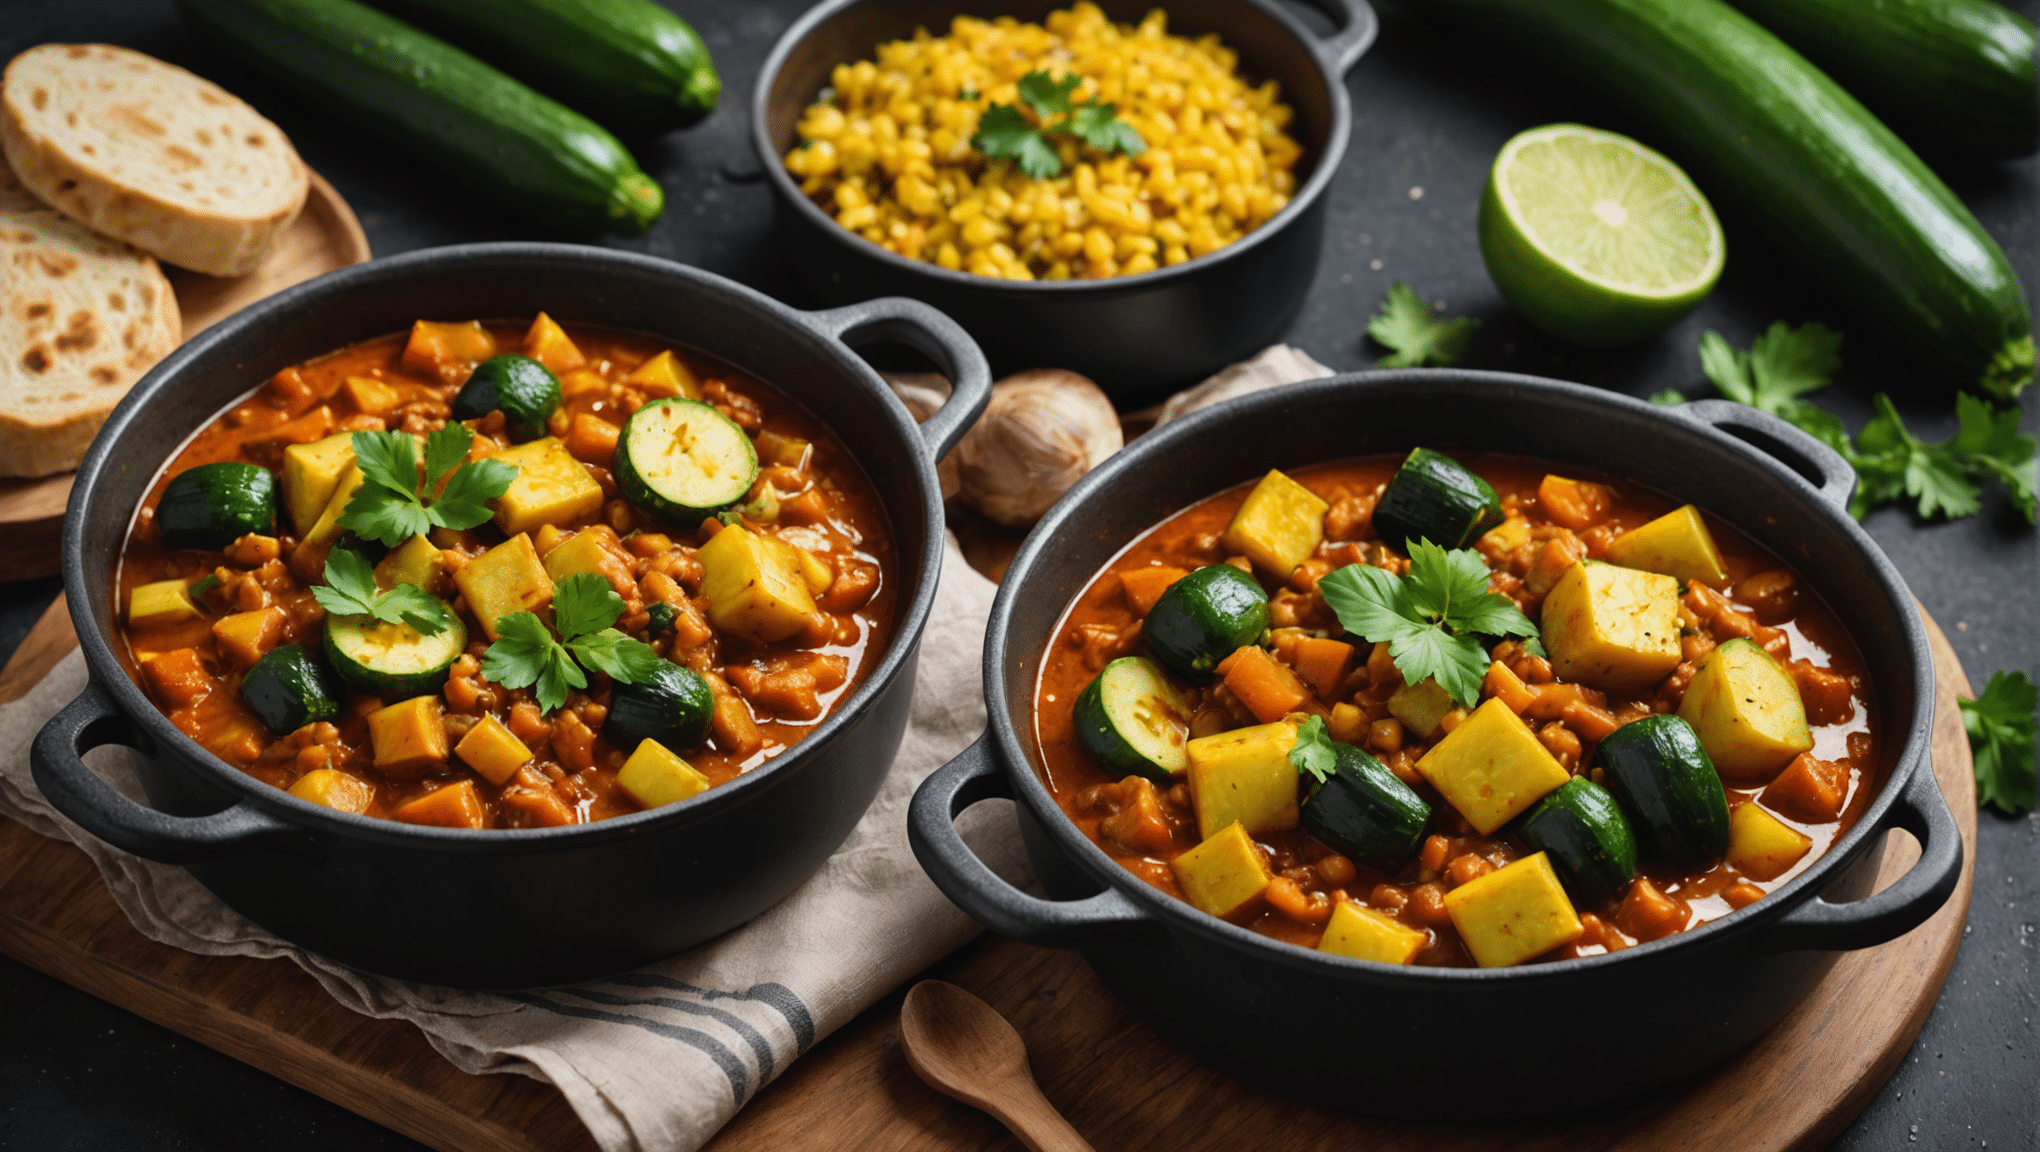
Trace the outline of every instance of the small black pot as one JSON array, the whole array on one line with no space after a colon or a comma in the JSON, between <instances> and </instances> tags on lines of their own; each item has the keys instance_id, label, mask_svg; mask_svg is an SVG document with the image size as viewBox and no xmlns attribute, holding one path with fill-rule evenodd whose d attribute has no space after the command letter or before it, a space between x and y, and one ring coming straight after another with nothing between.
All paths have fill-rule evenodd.
<instances>
[{"instance_id":1,"label":"small black pot","mask_svg":"<svg viewBox=\"0 0 2040 1152\"><path fill-rule=\"evenodd\" d=\"M1280 213L1234 243L1205 256L1138 276L1099 280L1012 282L956 272L889 252L840 226L803 194L781 159L797 143L794 128L837 64L870 58L878 43L912 36L917 26L942 35L956 14L1038 21L1068 0L1006 0L968 5L949 0L829 0L810 11L783 35L761 71L752 104L752 134L775 198L777 222L784 249L806 286L824 301L845 302L882 295L902 295L937 304L978 340L999 374L1043 366L1071 369L1092 378L1124 407L1153 399L1261 350L1284 332L1308 293L1320 257L1325 193L1349 141L1352 113L1343 78L1375 40L1378 20L1366 0L1313 0L1337 19L1340 31L1320 40L1275 0L1236 0L1170 7L1170 32L1196 36L1214 32L1239 51L1243 73L1276 80L1296 115L1291 128L1305 148L1297 191ZM1155 5L1149 0L1099 0L1108 17L1136 23Z\"/></svg>"},{"instance_id":2,"label":"small black pot","mask_svg":"<svg viewBox=\"0 0 2040 1152\"><path fill-rule=\"evenodd\" d=\"M413 980L468 988L566 983L631 968L708 940L750 919L796 888L839 845L869 805L897 750L907 721L919 640L933 600L944 546L939 485L932 465L980 414L990 391L986 364L966 334L931 307L886 298L830 312L801 313L725 279L667 261L607 249L541 244L492 244L421 251L336 272L274 296L210 328L153 369L115 410L80 467L64 521L63 563L69 608L92 682L38 734L31 755L36 784L65 815L118 849L185 866L223 901L278 936L356 967ZM447 830L337 812L290 796L219 761L172 725L138 687L118 651L115 571L130 519L164 460L217 412L280 368L426 318L529 316L544 308L560 318L653 333L721 358L803 404L851 448L882 501L893 530L898 607L893 634L869 678L800 744L743 777L683 802L594 824L542 830ZM958 384L947 406L918 428L879 377L847 345L882 338L903 340L932 357ZM142 777L153 809L126 798L86 768L80 754L103 744L129 744L149 758Z\"/></svg>"},{"instance_id":3,"label":"small black pot","mask_svg":"<svg viewBox=\"0 0 2040 1152\"><path fill-rule=\"evenodd\" d=\"M1159 1032L1220 1070L1327 1107L1390 1116L1476 1120L1585 1108L1667 1083L1720 1061L1768 1029L1808 993L1842 950L1873 946L1913 929L1941 906L1958 880L1963 845L1928 763L1935 681L1924 626L1899 574L1844 510L1855 474L1835 453L1775 418L1723 400L1666 409L1581 386L1498 373L1411 370L1341 375L1219 404L1140 439L1085 478L1037 525L1008 570L989 622L984 669L990 732L922 785L910 810L910 839L925 869L948 896L992 930L1035 945L1078 948L1116 995ZM1603 469L1707 509L1791 564L1849 627L1875 684L1884 784L1854 828L1802 874L1762 901L1696 929L1613 954L1502 970L1410 968L1342 958L1287 945L1210 917L1154 889L1112 860L1066 819L1040 781L1031 705L1039 658L1065 608L1127 541L1189 504L1271 468L1421 445L1490 450ZM1041 900L1007 885L968 851L952 822L965 806L993 796L1015 797L1027 850L1052 899ZM1889 828L1904 827L1923 844L1921 860L1896 883L1866 900Z\"/></svg>"}]
</instances>

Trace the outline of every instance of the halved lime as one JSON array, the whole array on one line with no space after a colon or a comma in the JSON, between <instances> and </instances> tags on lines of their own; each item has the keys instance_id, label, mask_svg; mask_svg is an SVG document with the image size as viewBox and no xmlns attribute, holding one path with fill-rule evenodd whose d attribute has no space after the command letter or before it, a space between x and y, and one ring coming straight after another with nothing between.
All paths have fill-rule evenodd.
<instances>
[{"instance_id":1,"label":"halved lime","mask_svg":"<svg viewBox=\"0 0 2040 1152\"><path fill-rule=\"evenodd\" d=\"M1590 346L1610 346L1652 335L1676 322L1713 289L1725 262L1725 238L1710 204L1685 174L1665 156L1625 136L1574 124L1552 124L1524 131L1506 143L1492 166L1480 209L1479 238L1488 270L1507 300L1533 324L1563 339Z\"/></svg>"}]
</instances>

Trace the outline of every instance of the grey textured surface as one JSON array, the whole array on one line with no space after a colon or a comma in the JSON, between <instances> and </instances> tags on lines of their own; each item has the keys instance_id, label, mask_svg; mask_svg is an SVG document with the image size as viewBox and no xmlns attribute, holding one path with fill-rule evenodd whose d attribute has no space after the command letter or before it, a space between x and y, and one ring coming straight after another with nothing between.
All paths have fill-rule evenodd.
<instances>
[{"instance_id":1,"label":"grey textured surface","mask_svg":"<svg viewBox=\"0 0 2040 1152\"><path fill-rule=\"evenodd\" d=\"M1744 221L1725 213L1731 256L1720 289L1678 328L1632 349L1596 354L1562 347L1515 321L1484 272L1471 223L1487 166L1506 138L1532 125L1570 119L1621 130L1634 127L1526 62L1443 36L1386 4L1382 40L1349 79L1357 110L1353 144L1333 189L1325 250L1310 301L1287 339L1338 370L1365 368L1381 351L1365 342L1364 321L1394 279L1483 322L1468 366L1544 373L1636 394L1702 386L1695 349L1701 332L1714 327L1740 346L1773 320L1822 320L1848 332L1838 385L1817 398L1856 427L1869 417L1872 393L1890 391L1916 433L1936 440L1954 432L1952 399L1786 263L1771 256ZM8 960L1 960L0 1146L15 1148L413 1148L421 1146L253 1069ZM1942 996L1907 1060L1834 1147L2030 1148L2040 1144L2040 1046L2036 1046L2035 902L2040 900L2040 819L1983 812L1969 931ZM378 255L465 241L532 237L525 223L479 205L428 169L316 113L205 50L180 25L168 0L12 0L0 29L0 57L44 41L108 41L150 52L214 78L275 118L356 208ZM801 0L697 0L677 5L706 39L725 81L725 105L702 126L639 148L640 161L667 189L669 210L655 231L623 245L696 264L801 304L769 232L770 210L741 115L757 67L775 37L803 8ZM1998 667L2040 674L2040 613L2034 610L2040 539L1994 494L1979 518L1923 524L1896 506L1871 515L1869 528L1949 635L1978 687ZM2040 291L2040 159L1982 167L1928 155L2007 251L2030 289ZM12 649L55 591L54 581L0 586L0 658ZM2040 0L2012 5L2040 18ZM2040 428L2032 403L2024 426Z\"/></svg>"}]
</instances>

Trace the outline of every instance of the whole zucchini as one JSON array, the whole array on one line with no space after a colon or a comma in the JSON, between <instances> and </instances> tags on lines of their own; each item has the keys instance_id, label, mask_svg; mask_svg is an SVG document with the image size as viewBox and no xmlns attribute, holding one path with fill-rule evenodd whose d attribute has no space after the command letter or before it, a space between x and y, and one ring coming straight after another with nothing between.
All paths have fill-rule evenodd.
<instances>
[{"instance_id":1,"label":"whole zucchini","mask_svg":"<svg viewBox=\"0 0 2040 1152\"><path fill-rule=\"evenodd\" d=\"M1830 79L1761 26L1719 0L1439 0L1439 8L1515 50L1595 86L1620 109L1639 118L1711 194L1730 199L1767 230L1774 243L1956 384L2010 399L2033 378L2031 318L2025 295L2004 254L1957 198L1894 134Z\"/></svg>"},{"instance_id":2,"label":"whole zucchini","mask_svg":"<svg viewBox=\"0 0 2040 1152\"><path fill-rule=\"evenodd\" d=\"M602 127L451 46L354 0L178 0L181 13L204 37L246 64L334 110L373 135L399 143L469 186L558 230L587 232L608 225L633 235L646 231L663 209L663 193L618 140Z\"/></svg>"},{"instance_id":3,"label":"whole zucchini","mask_svg":"<svg viewBox=\"0 0 2040 1152\"><path fill-rule=\"evenodd\" d=\"M1992 0L1731 0L1737 7L1789 43L1916 143L1946 144L1986 157L2022 156L2040 149L2040 89L2036 89L2034 24Z\"/></svg>"},{"instance_id":4,"label":"whole zucchini","mask_svg":"<svg viewBox=\"0 0 2040 1152\"><path fill-rule=\"evenodd\" d=\"M373 0L376 5L473 51L525 82L627 136L651 135L697 123L716 108L722 86L705 45L689 25L652 0L469 0Z\"/></svg>"}]
</instances>

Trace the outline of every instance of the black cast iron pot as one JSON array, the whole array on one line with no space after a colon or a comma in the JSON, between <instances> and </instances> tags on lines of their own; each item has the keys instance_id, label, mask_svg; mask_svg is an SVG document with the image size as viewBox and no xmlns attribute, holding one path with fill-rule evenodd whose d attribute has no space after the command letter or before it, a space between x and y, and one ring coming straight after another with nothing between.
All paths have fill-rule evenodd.
<instances>
[{"instance_id":1,"label":"black cast iron pot","mask_svg":"<svg viewBox=\"0 0 2040 1152\"><path fill-rule=\"evenodd\" d=\"M334 273L274 296L209 329L150 371L114 412L82 463L68 507L62 544L67 598L92 683L39 733L31 754L36 783L63 813L113 846L151 859L182 864L226 903L280 937L362 969L430 983L473 988L565 983L628 969L698 944L747 921L801 884L841 842L870 803L897 750L907 721L919 640L934 597L942 553L942 508L933 463L981 413L990 385L982 355L955 324L922 303L887 298L829 312L797 312L737 283L671 262L608 249L540 244L490 244L419 251ZM881 499L892 527L898 600L894 631L869 678L800 744L745 776L680 803L588 825L539 830L449 830L343 813L299 800L217 760L172 725L142 692L123 663L114 602L117 560L133 513L163 463L198 427L278 369L426 318L527 317L542 309L559 318L658 334L726 361L803 404L849 447ZM849 344L882 338L904 340L931 356L958 384L948 404L920 428ZM146 755L147 808L116 791L83 765L81 753L100 744L128 744Z\"/></svg>"},{"instance_id":2,"label":"black cast iron pot","mask_svg":"<svg viewBox=\"0 0 2040 1152\"><path fill-rule=\"evenodd\" d=\"M878 43L912 36L917 27L944 35L957 14L1039 21L1069 0L1000 0L971 4L947 0L829 0L810 11L783 35L761 71L752 104L752 134L775 198L778 231L787 255L808 288L821 300L840 303L882 295L902 295L937 304L976 338L999 373L1049 365L1089 375L1126 408L1197 380L1276 341L1303 304L1319 260L1327 189L1349 140L1352 112L1342 78L1375 40L1378 20L1366 0L1312 0L1335 15L1339 31L1319 39L1276 0L1210 0L1168 6L1170 33L1196 36L1214 32L1239 52L1242 71L1252 78L1273 78L1296 115L1289 128L1305 149L1293 198L1276 216L1232 244L1199 258L1138 276L1099 280L1012 282L953 271L891 253L840 226L803 194L781 159L796 145L795 126L837 65L872 58ZM1150 0L1098 0L1114 21L1137 22L1156 5Z\"/></svg>"},{"instance_id":3,"label":"black cast iron pot","mask_svg":"<svg viewBox=\"0 0 2040 1152\"><path fill-rule=\"evenodd\" d=\"M983 674L991 729L974 747L927 779L912 803L909 834L921 862L943 892L989 928L1033 945L1077 948L1122 1001L1174 1042L1225 1072L1328 1107L1380 1115L1459 1120L1512 1117L1589 1107L1696 1073L1749 1043L1801 1000L1842 951L1879 944L1916 927L1943 903L1958 880L1962 843L1928 763L1935 679L1923 626L1899 574L1843 509L1855 475L1837 455L1779 420L1723 400L1666 409L1581 386L1493 372L1407 370L1344 375L1253 395L1210 408L1140 439L1085 478L1033 531L1007 572L989 622ZM1791 565L1844 621L1868 664L1880 713L1882 788L1853 829L1802 874L1765 899L1702 927L1611 955L1496 970L1399 967L1337 957L1276 942L1206 915L1153 889L1108 857L1065 818L1039 779L1031 702L1041 654L1069 603L1129 540L1199 499L1273 468L1416 446L1501 451L1607 470L1719 515ZM953 817L978 799L1015 797L1027 851L1052 900L1027 895L997 878L957 838ZM1922 857L1897 883L1867 899L1888 828L1903 827L1922 842Z\"/></svg>"}]
</instances>

